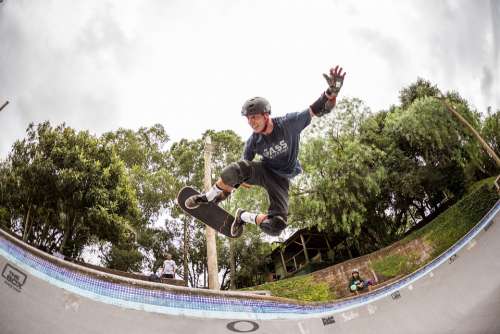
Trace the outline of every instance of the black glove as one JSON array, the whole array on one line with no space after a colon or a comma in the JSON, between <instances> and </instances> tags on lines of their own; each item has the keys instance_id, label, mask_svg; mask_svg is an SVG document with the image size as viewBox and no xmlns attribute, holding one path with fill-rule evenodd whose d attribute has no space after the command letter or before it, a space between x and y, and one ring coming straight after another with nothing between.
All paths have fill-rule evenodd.
<instances>
[{"instance_id":1,"label":"black glove","mask_svg":"<svg viewBox=\"0 0 500 334\"><path fill-rule=\"evenodd\" d=\"M338 65L334 68L330 68L330 75L324 74L323 75L329 86L329 87L310 107L310 108L314 115L320 117L331 112L336 103L336 97L341 88L343 84L344 79L346 72L342 73L342 69Z\"/></svg>"},{"instance_id":2,"label":"black glove","mask_svg":"<svg viewBox=\"0 0 500 334\"><path fill-rule=\"evenodd\" d=\"M323 74L323 75L329 86L329 87L326 92L329 99L335 97L333 96L337 96L343 84L344 78L346 74L345 71L342 75L342 68L337 65L335 68L331 68L330 71L330 76L326 74Z\"/></svg>"}]
</instances>

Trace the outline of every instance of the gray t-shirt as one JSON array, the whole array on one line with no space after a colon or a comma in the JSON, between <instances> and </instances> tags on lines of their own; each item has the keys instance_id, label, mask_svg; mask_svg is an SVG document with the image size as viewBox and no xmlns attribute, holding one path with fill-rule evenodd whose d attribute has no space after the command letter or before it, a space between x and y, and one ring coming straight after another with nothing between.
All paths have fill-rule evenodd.
<instances>
[{"instance_id":1,"label":"gray t-shirt","mask_svg":"<svg viewBox=\"0 0 500 334\"><path fill-rule=\"evenodd\" d=\"M163 274L170 274L174 275L175 273L176 265L174 261L172 260L165 260L164 263L163 270Z\"/></svg>"},{"instance_id":2,"label":"gray t-shirt","mask_svg":"<svg viewBox=\"0 0 500 334\"><path fill-rule=\"evenodd\" d=\"M256 154L262 156L262 161L264 165L277 174L290 179L301 173L302 169L297 159L299 150L300 132L311 123L311 116L308 110L300 112L296 112L287 114L281 117L273 118L274 127L272 133L268 135L253 133L247 140L244 151L243 159L252 161Z\"/></svg>"}]
</instances>

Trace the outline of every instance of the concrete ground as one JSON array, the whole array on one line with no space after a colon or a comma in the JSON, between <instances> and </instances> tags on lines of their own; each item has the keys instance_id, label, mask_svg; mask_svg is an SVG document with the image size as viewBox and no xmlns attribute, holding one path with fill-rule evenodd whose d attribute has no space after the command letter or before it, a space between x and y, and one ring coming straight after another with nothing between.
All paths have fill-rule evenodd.
<instances>
[{"instance_id":1,"label":"concrete ground","mask_svg":"<svg viewBox=\"0 0 500 334\"><path fill-rule=\"evenodd\" d=\"M127 279L71 264L44 254L30 247L0 231L0 334L51 333L183 333L284 333L288 334L349 333L500 333L500 200L478 226L440 258L409 276L378 290L347 300L324 304L307 304L264 296L249 297L243 294L224 292L215 293L204 290L182 288ZM70 283L79 281L75 277L84 277L84 283Z\"/></svg>"}]
</instances>

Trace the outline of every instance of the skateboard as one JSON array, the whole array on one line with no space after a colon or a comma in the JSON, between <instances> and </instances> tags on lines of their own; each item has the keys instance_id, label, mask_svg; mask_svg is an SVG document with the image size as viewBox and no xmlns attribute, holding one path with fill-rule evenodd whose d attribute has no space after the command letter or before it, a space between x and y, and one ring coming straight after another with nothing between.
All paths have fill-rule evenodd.
<instances>
[{"instance_id":1,"label":"skateboard","mask_svg":"<svg viewBox=\"0 0 500 334\"><path fill-rule=\"evenodd\" d=\"M185 202L189 197L200 193L192 187L186 186L179 191L177 198L177 203L185 212L201 221L205 224L211 227L218 232L230 238L236 238L241 235L242 229L239 234L235 236L231 235L231 225L234 220L234 216L216 204L213 203L203 204L194 209L189 209L185 206Z\"/></svg>"}]
</instances>

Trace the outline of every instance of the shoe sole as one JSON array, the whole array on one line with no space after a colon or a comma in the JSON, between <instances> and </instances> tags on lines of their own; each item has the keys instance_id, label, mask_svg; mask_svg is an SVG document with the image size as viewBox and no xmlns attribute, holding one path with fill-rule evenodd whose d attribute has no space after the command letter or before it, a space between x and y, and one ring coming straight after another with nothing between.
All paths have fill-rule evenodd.
<instances>
[{"instance_id":1,"label":"shoe sole","mask_svg":"<svg viewBox=\"0 0 500 334\"><path fill-rule=\"evenodd\" d=\"M245 224L241 224L239 227L239 231L238 229L237 233L233 233L235 232L233 228L235 222L234 221L231 225L231 227L230 231L232 236L235 237L236 237L242 234L243 226ZM239 208L236 212L235 215L235 220L238 219L242 220L240 219L242 218L238 218L240 214L241 210L242 212L243 210Z\"/></svg>"},{"instance_id":2,"label":"shoe sole","mask_svg":"<svg viewBox=\"0 0 500 334\"><path fill-rule=\"evenodd\" d=\"M199 207L199 205L193 206L188 205L187 202L187 200L184 204L187 209L191 210L195 209Z\"/></svg>"}]
</instances>

